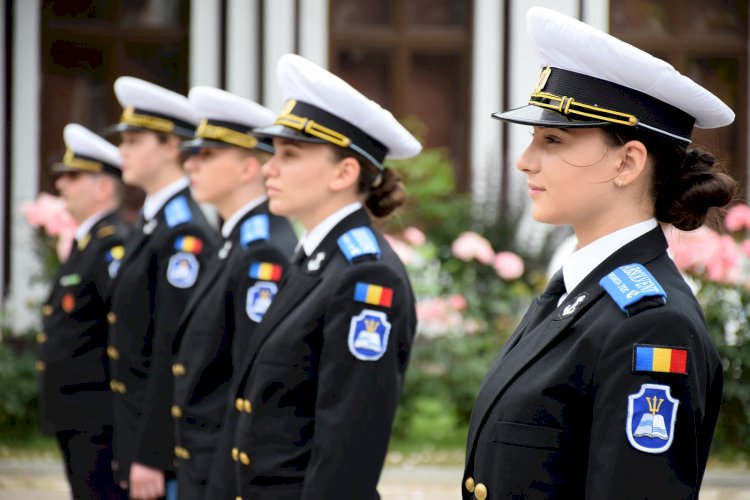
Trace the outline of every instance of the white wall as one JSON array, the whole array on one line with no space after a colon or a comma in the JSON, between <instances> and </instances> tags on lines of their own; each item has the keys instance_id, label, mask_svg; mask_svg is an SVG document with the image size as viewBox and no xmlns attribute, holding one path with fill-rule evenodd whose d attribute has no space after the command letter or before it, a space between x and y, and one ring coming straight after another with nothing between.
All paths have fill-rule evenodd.
<instances>
[{"instance_id":1,"label":"white wall","mask_svg":"<svg viewBox=\"0 0 750 500\"><path fill-rule=\"evenodd\" d=\"M328 17L328 0L304 0L300 2L300 26L299 47L300 55L325 68L328 68Z\"/></svg>"},{"instance_id":2,"label":"white wall","mask_svg":"<svg viewBox=\"0 0 750 500\"><path fill-rule=\"evenodd\" d=\"M227 48L226 61L226 83L228 91L255 101L260 98L258 80L260 47L258 47L258 31L260 27L260 19L258 19L259 5L262 0L229 0L227 8L227 21L226 44Z\"/></svg>"},{"instance_id":3,"label":"white wall","mask_svg":"<svg viewBox=\"0 0 750 500\"><path fill-rule=\"evenodd\" d=\"M264 0L264 29L265 37L263 50L264 58L264 77L263 81L264 91L263 105L275 110L280 110L283 104L283 100L277 83L276 64L282 55L293 52L294 46L294 0Z\"/></svg>"},{"instance_id":4,"label":"white wall","mask_svg":"<svg viewBox=\"0 0 750 500\"><path fill-rule=\"evenodd\" d=\"M30 0L21 2L14 2L13 21L12 98L14 114L11 129L12 153L10 163L12 172L11 193L11 249L10 292L7 303L7 313L12 327L19 332L37 324L39 309L30 309L29 304L43 300L47 290L46 285L32 283L32 277L39 275L41 263L36 258L33 244L34 232L17 209L22 202L33 200L38 194L40 162L39 158L40 46L40 18L41 6L39 0Z\"/></svg>"},{"instance_id":5,"label":"white wall","mask_svg":"<svg viewBox=\"0 0 750 500\"><path fill-rule=\"evenodd\" d=\"M197 85L219 86L220 80L220 40L223 35L220 31L220 3L213 0L191 0L190 7L189 67L188 82L190 87Z\"/></svg>"},{"instance_id":6,"label":"white wall","mask_svg":"<svg viewBox=\"0 0 750 500\"><path fill-rule=\"evenodd\" d=\"M500 110L503 91L503 82L502 77L505 67L502 48L503 35L503 2L495 0L476 0L474 11L473 53L472 66L470 149L470 163L472 171L472 191L475 208L479 216L491 218L494 214L493 208L498 206L501 177L500 159L501 143L501 123L491 118L492 113Z\"/></svg>"},{"instance_id":7,"label":"white wall","mask_svg":"<svg viewBox=\"0 0 750 500\"><path fill-rule=\"evenodd\" d=\"M5 212L6 195L5 190L5 181L4 176L0 176L0 282L0 303L5 293L4 284L8 271L5 267L2 259L3 251L6 245L4 228L8 220L8 216ZM4 103L0 105L0 165L4 173L7 164L6 151L5 136L7 128L7 112L8 104ZM6 77L5 68L6 60L5 55L5 51L0 51L0 95L5 95L5 81ZM6 26L6 17L5 0L0 3L0 26Z\"/></svg>"}]
</instances>

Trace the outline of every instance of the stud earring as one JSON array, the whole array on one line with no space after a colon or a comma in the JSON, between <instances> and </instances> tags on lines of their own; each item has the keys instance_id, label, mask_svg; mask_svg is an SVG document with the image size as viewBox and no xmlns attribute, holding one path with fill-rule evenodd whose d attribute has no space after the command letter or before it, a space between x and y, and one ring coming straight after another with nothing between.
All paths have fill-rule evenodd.
<instances>
[{"instance_id":1,"label":"stud earring","mask_svg":"<svg viewBox=\"0 0 750 500\"><path fill-rule=\"evenodd\" d=\"M623 186L623 181L618 179L616 182L616 184L618 188L622 188Z\"/></svg>"}]
</instances>

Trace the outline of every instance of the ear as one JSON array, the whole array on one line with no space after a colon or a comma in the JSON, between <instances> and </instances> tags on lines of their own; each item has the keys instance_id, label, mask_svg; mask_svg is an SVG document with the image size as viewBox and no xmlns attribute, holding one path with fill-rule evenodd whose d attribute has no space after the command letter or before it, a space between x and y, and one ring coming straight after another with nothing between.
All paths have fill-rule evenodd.
<instances>
[{"instance_id":1,"label":"ear","mask_svg":"<svg viewBox=\"0 0 750 500\"><path fill-rule=\"evenodd\" d=\"M620 167L615 179L615 183L619 186L626 186L637 182L644 179L645 174L649 161L648 151L643 143L637 140L633 140L626 143L622 146L622 155Z\"/></svg>"},{"instance_id":2,"label":"ear","mask_svg":"<svg viewBox=\"0 0 750 500\"><path fill-rule=\"evenodd\" d=\"M357 183L359 179L361 167L358 161L352 157L344 157L335 165L333 175L329 182L329 188L333 191L342 191L354 186L355 192L357 188Z\"/></svg>"},{"instance_id":3,"label":"ear","mask_svg":"<svg viewBox=\"0 0 750 500\"><path fill-rule=\"evenodd\" d=\"M167 140L164 144L167 151L168 156L178 162L179 162L182 167L181 156L181 152L180 147L182 140L178 136L170 134Z\"/></svg>"},{"instance_id":4,"label":"ear","mask_svg":"<svg viewBox=\"0 0 750 500\"><path fill-rule=\"evenodd\" d=\"M242 158L241 164L240 179L243 183L251 182L254 180L262 178L261 171L262 166L257 158L251 154L249 154Z\"/></svg>"}]
</instances>

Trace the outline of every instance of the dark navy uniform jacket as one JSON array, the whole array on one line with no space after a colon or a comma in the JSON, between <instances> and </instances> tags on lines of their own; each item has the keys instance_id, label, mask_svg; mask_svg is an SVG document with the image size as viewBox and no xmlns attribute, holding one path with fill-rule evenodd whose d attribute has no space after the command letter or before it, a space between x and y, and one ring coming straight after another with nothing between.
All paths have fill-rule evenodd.
<instances>
[{"instance_id":1,"label":"dark navy uniform jacket","mask_svg":"<svg viewBox=\"0 0 750 500\"><path fill-rule=\"evenodd\" d=\"M243 216L224 240L223 246L210 257L207 274L184 312L173 343L174 360L172 366L175 393L172 415L175 420L176 459L178 463L179 495L182 500L203 498L213 464L226 412L235 402L230 387L234 366L238 365L255 329L273 298L296 245L296 236L288 220L268 213L268 202L264 202ZM226 467L222 470L216 470L211 480L231 483L233 479L231 460L224 460Z\"/></svg>"},{"instance_id":2,"label":"dark navy uniform jacket","mask_svg":"<svg viewBox=\"0 0 750 500\"><path fill-rule=\"evenodd\" d=\"M534 314L533 304L488 373L476 400L469 428L462 498L590 499L697 498L719 410L722 391L722 369L716 349L710 341L700 306L666 252L667 243L659 226L619 249L588 275L542 323L526 332L526 324ZM625 314L599 281L609 279L615 269L640 263L666 293L666 303L651 300ZM672 365L657 362L665 352Z\"/></svg>"},{"instance_id":3,"label":"dark navy uniform jacket","mask_svg":"<svg viewBox=\"0 0 750 500\"><path fill-rule=\"evenodd\" d=\"M127 480L131 463L135 462L166 471L173 470L174 442L173 422L170 413L173 394L171 348L177 324L191 296L205 275L206 257L216 251L216 235L186 188L171 197L150 221L130 236L125 248L125 254L112 285L110 321L110 341L107 351L112 368L110 386L114 396L115 426L114 444L115 468L120 480Z\"/></svg>"},{"instance_id":4,"label":"dark navy uniform jacket","mask_svg":"<svg viewBox=\"0 0 750 500\"><path fill-rule=\"evenodd\" d=\"M61 266L42 311L43 315L42 329L37 335L39 346L39 360L36 367L41 371L40 386L41 423L44 430L52 433L64 430L77 430L101 432L103 425L112 425L112 399L108 384L109 378L106 351L108 330L105 294L110 281L108 266L120 257L127 231L117 213L108 214L94 224L88 234L75 244L67 261Z\"/></svg>"},{"instance_id":5,"label":"dark navy uniform jacket","mask_svg":"<svg viewBox=\"0 0 750 500\"><path fill-rule=\"evenodd\" d=\"M366 211L359 209L338 223L308 258L297 266L291 266L280 291L251 339L234 410L239 414L233 448L229 452L234 460L240 497L267 500L352 498L367 500L378 498L376 487L384 460L393 420L401 391L416 324L414 300L408 277L400 260L380 234L372 228Z\"/></svg>"}]
</instances>

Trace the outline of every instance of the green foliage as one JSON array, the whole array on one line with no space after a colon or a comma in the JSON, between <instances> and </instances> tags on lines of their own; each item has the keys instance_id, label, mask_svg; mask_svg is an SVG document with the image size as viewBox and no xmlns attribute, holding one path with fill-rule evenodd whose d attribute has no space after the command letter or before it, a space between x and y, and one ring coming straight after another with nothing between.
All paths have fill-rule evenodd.
<instances>
[{"instance_id":1,"label":"green foliage","mask_svg":"<svg viewBox=\"0 0 750 500\"><path fill-rule=\"evenodd\" d=\"M3 395L0 399L0 437L4 440L9 436L18 439L34 434L38 423L38 379L35 367L36 355L28 336L6 339L0 344L0 385L3 389Z\"/></svg>"},{"instance_id":2,"label":"green foliage","mask_svg":"<svg viewBox=\"0 0 750 500\"><path fill-rule=\"evenodd\" d=\"M705 281L700 287L697 295L704 311L709 331L721 357L724 370L724 389L722 405L712 450L723 457L750 459L750 449L747 445L750 441L750 367L750 323L747 318L750 314L750 291L743 287L736 288Z\"/></svg>"}]
</instances>

